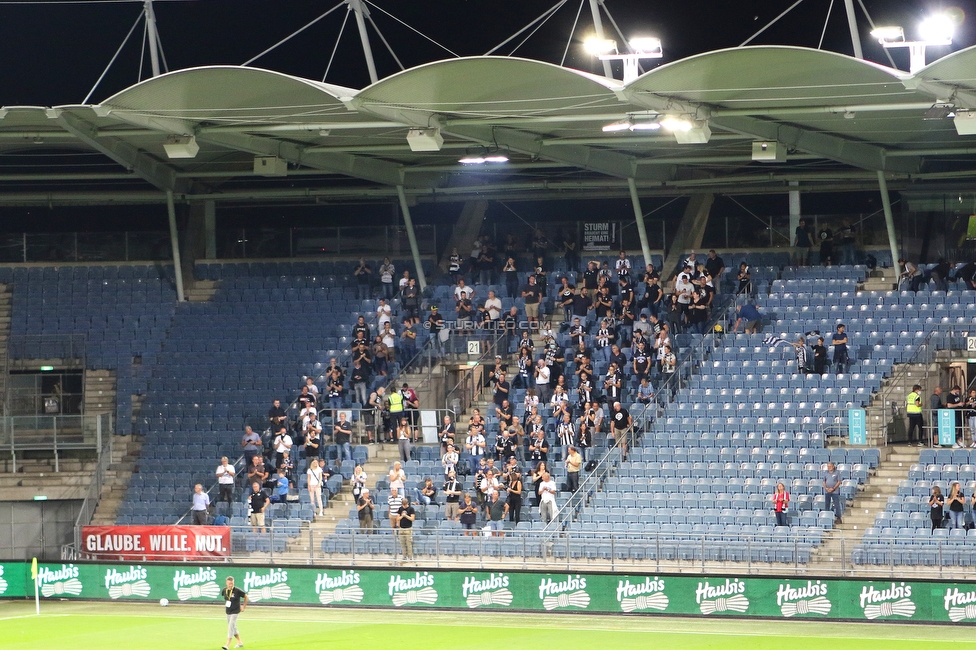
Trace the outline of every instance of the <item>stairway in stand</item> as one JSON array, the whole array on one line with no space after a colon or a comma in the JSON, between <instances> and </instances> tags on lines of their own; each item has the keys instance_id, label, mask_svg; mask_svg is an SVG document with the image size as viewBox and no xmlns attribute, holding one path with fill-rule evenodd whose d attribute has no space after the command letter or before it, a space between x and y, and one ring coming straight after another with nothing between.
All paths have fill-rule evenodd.
<instances>
[{"instance_id":1,"label":"stairway in stand","mask_svg":"<svg viewBox=\"0 0 976 650\"><path fill-rule=\"evenodd\" d=\"M131 477L139 460L142 445L141 437L131 436L118 436L113 441L112 461L106 472L100 499L91 523L93 525L114 525L118 509L123 499Z\"/></svg>"},{"instance_id":2,"label":"stairway in stand","mask_svg":"<svg viewBox=\"0 0 976 650\"><path fill-rule=\"evenodd\" d=\"M827 533L821 546L816 549L807 568L812 573L819 571L838 571L849 566L851 554L855 545L859 544L865 530L873 526L877 515L885 511L889 497L897 494L899 482L907 478L909 466L918 462L919 448L908 446L893 446L882 449L882 458L877 468L845 511L843 522Z\"/></svg>"}]
</instances>

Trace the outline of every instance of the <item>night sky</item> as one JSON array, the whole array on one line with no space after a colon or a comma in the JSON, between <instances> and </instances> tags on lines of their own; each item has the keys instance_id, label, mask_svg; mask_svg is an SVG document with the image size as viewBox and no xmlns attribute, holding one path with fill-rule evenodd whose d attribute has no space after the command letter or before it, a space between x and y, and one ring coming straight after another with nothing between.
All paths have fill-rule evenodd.
<instances>
[{"instance_id":1,"label":"night sky","mask_svg":"<svg viewBox=\"0 0 976 650\"><path fill-rule=\"evenodd\" d=\"M142 11L142 1L23 2L0 0L0 60L5 62L0 80L0 106L80 104ZM213 64L240 65L333 7L339 0L155 0L160 35L170 70ZM706 51L737 46L792 4L794 0L683 0L679 2L652 2L648 0L605 0L608 9L627 37L649 35L662 38L665 63ZM484 54L555 4L555 0L376 0L376 4L461 56ZM58 209L46 212L44 221L33 220L39 210L0 210L0 230L43 229L116 229L136 227L165 227L165 212L150 206L138 209L139 217L133 221L131 208L92 210ZM322 80L346 11L344 6L251 65L318 80ZM875 23L903 25L909 38L915 36L915 27L927 14L948 8L964 19L951 47L935 51L938 56L976 44L976 0L942 2L921 0L863 0ZM806 0L751 43L817 47L831 0ZM570 0L516 51L514 55L560 63L581 1ZM369 7L374 20L406 68L452 55L412 32L375 7ZM327 81L357 89L370 83L354 22L350 16ZM138 81L143 32L141 23L92 97L96 103ZM307 219L308 208L247 209L242 207L219 212L219 225L295 224ZM856 195L810 195L804 199L804 213L871 212L880 207L876 193ZM602 68L583 50L582 41L593 32L586 0L567 54L566 65L600 74ZM842 0L834 1L822 48L853 54ZM590 206L568 202L523 205L527 218L584 218ZM744 198L749 208L768 215L786 212L786 196ZM370 26L372 45L381 79L399 69ZM881 47L870 38L868 21L857 9L866 59L888 64ZM451 220L459 207L419 206L415 216L420 222ZM355 221L369 208L349 206L331 214L335 218ZM907 69L907 53L902 49L892 53L900 68ZM660 213L670 219L680 218L680 202ZM508 55L524 34L496 53ZM150 75L148 55L142 61L142 79ZM648 200L645 211L667 202ZM612 36L611 22L604 17L605 27ZM623 214L630 208L618 201Z\"/></svg>"}]
</instances>

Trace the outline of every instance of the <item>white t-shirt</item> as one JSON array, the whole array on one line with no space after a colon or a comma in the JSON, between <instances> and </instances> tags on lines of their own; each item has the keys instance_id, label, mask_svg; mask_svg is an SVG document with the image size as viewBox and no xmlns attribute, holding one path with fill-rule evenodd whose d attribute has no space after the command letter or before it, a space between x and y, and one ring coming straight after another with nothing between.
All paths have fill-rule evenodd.
<instances>
[{"instance_id":1,"label":"white t-shirt","mask_svg":"<svg viewBox=\"0 0 976 650\"><path fill-rule=\"evenodd\" d=\"M555 497L556 485L554 481L550 480L551 481L544 481L540 483L540 503L550 503L555 504ZM545 491L547 490L552 490L552 492Z\"/></svg>"},{"instance_id":2,"label":"white t-shirt","mask_svg":"<svg viewBox=\"0 0 976 650\"><path fill-rule=\"evenodd\" d=\"M536 385L548 385L550 380L550 371L547 366L543 366L539 369L537 366L538 374L536 377Z\"/></svg>"},{"instance_id":3,"label":"white t-shirt","mask_svg":"<svg viewBox=\"0 0 976 650\"><path fill-rule=\"evenodd\" d=\"M278 453L282 453L286 451L290 451L293 444L292 439L289 434L282 435L277 436L275 440L275 451Z\"/></svg>"},{"instance_id":4,"label":"white t-shirt","mask_svg":"<svg viewBox=\"0 0 976 650\"><path fill-rule=\"evenodd\" d=\"M222 485L233 484L235 480L236 471L232 465L226 465L228 466L220 465L216 470L216 475L218 479L218 483Z\"/></svg>"},{"instance_id":5,"label":"white t-shirt","mask_svg":"<svg viewBox=\"0 0 976 650\"><path fill-rule=\"evenodd\" d=\"M500 299L496 297L497 298L486 300L484 307L488 311L490 319L495 320L500 318L502 307L502 303Z\"/></svg>"},{"instance_id":6,"label":"white t-shirt","mask_svg":"<svg viewBox=\"0 0 976 650\"><path fill-rule=\"evenodd\" d=\"M473 456L480 456L484 454L484 450L485 438L479 434L475 436L468 436L466 439L466 444L471 444L473 448L468 452Z\"/></svg>"},{"instance_id":7,"label":"white t-shirt","mask_svg":"<svg viewBox=\"0 0 976 650\"><path fill-rule=\"evenodd\" d=\"M391 319L392 311L391 306L387 304L378 307L376 313L377 315L378 329L382 329L384 322L392 322L392 317Z\"/></svg>"},{"instance_id":8,"label":"white t-shirt","mask_svg":"<svg viewBox=\"0 0 976 650\"><path fill-rule=\"evenodd\" d=\"M463 298L470 299L474 293L474 289L469 286L462 287L458 286L459 287L455 287L454 294L456 300L460 300Z\"/></svg>"},{"instance_id":9,"label":"white t-shirt","mask_svg":"<svg viewBox=\"0 0 976 650\"><path fill-rule=\"evenodd\" d=\"M397 488L400 492L404 487L404 483L406 479L405 473L402 469L396 472L391 472L390 488Z\"/></svg>"},{"instance_id":10,"label":"white t-shirt","mask_svg":"<svg viewBox=\"0 0 976 650\"><path fill-rule=\"evenodd\" d=\"M384 330L382 334L382 342L386 345L391 348L395 347L396 339L396 335L392 328L389 330Z\"/></svg>"},{"instance_id":11,"label":"white t-shirt","mask_svg":"<svg viewBox=\"0 0 976 650\"><path fill-rule=\"evenodd\" d=\"M321 486L323 473L321 467L317 466L313 467L310 467L307 472L307 484L310 489L314 489Z\"/></svg>"}]
</instances>

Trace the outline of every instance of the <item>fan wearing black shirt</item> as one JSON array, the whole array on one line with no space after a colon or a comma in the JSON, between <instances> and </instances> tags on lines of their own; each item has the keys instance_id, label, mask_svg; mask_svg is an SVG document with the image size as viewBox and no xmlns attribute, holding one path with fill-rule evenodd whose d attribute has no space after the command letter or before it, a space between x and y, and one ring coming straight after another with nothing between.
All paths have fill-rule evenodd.
<instances>
[{"instance_id":1,"label":"fan wearing black shirt","mask_svg":"<svg viewBox=\"0 0 976 650\"><path fill-rule=\"evenodd\" d=\"M239 615L245 610L248 603L248 598L245 592L235 586L233 577L227 577L225 582L226 586L221 592L225 602L225 611L227 618L228 628L227 641L221 650L228 650L233 640L236 639L238 648L243 647L243 643L239 634L236 623Z\"/></svg>"},{"instance_id":2,"label":"fan wearing black shirt","mask_svg":"<svg viewBox=\"0 0 976 650\"><path fill-rule=\"evenodd\" d=\"M583 287L590 292L596 291L598 285L599 263L595 261L589 261L586 269L583 273Z\"/></svg>"},{"instance_id":3,"label":"fan wearing black shirt","mask_svg":"<svg viewBox=\"0 0 976 650\"><path fill-rule=\"evenodd\" d=\"M633 421L628 411L621 406L620 402L614 402L611 415L612 425L612 432L616 441L617 446L622 449L623 459L626 459L628 448L627 437L633 425Z\"/></svg>"}]
</instances>

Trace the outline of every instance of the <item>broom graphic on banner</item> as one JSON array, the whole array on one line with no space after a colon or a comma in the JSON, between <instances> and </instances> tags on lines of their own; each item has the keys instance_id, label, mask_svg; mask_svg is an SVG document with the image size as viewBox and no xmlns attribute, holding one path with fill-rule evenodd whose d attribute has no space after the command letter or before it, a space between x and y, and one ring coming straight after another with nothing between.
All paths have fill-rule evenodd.
<instances>
[{"instance_id":1,"label":"broom graphic on banner","mask_svg":"<svg viewBox=\"0 0 976 650\"><path fill-rule=\"evenodd\" d=\"M184 601L193 598L217 598L220 594L220 588L215 582L207 582L200 585L194 585L190 587L182 587L177 590L177 595L180 601Z\"/></svg>"},{"instance_id":2,"label":"broom graphic on banner","mask_svg":"<svg viewBox=\"0 0 976 650\"><path fill-rule=\"evenodd\" d=\"M826 615L831 611L832 605L830 601L824 597L819 597L809 600L802 600L785 603L781 606L781 610L784 617L791 617L798 614L806 614L810 613L822 615Z\"/></svg>"},{"instance_id":3,"label":"broom graphic on banner","mask_svg":"<svg viewBox=\"0 0 976 650\"><path fill-rule=\"evenodd\" d=\"M639 610L652 609L660 611L666 610L669 604L669 599L662 591L649 596L639 596L635 598L623 598L621 601L621 607L622 611L627 613Z\"/></svg>"},{"instance_id":4,"label":"broom graphic on banner","mask_svg":"<svg viewBox=\"0 0 976 650\"><path fill-rule=\"evenodd\" d=\"M364 594L362 589L357 586L351 586L349 587L323 591L319 593L319 599L322 605L326 605L338 602L353 602L358 603L362 601Z\"/></svg>"},{"instance_id":5,"label":"broom graphic on banner","mask_svg":"<svg viewBox=\"0 0 976 650\"><path fill-rule=\"evenodd\" d=\"M256 589L252 589L248 594L248 599L253 602L258 602L271 599L280 600L288 600L291 595L291 588L286 584L279 584L272 586L267 586Z\"/></svg>"},{"instance_id":6,"label":"broom graphic on banner","mask_svg":"<svg viewBox=\"0 0 976 650\"><path fill-rule=\"evenodd\" d=\"M582 590L567 594L560 594L557 596L546 596L543 600L543 607L547 610L566 607L574 607L583 609L587 608L590 602L590 597L588 593Z\"/></svg>"},{"instance_id":7,"label":"broom graphic on banner","mask_svg":"<svg viewBox=\"0 0 976 650\"><path fill-rule=\"evenodd\" d=\"M948 616L951 622L959 622L968 619L972 619L976 618L976 605L972 604L963 607L951 607L948 611Z\"/></svg>"},{"instance_id":8,"label":"broom graphic on banner","mask_svg":"<svg viewBox=\"0 0 976 650\"><path fill-rule=\"evenodd\" d=\"M56 582L44 584L41 588L41 594L45 597L68 595L77 596L81 594L83 586L81 582L76 577L62 582Z\"/></svg>"},{"instance_id":9,"label":"broom graphic on banner","mask_svg":"<svg viewBox=\"0 0 976 650\"><path fill-rule=\"evenodd\" d=\"M394 594L392 600L394 606L399 607L408 604L424 604L431 605L435 604L438 598L437 592L429 587L414 591L410 591Z\"/></svg>"},{"instance_id":10,"label":"broom graphic on banner","mask_svg":"<svg viewBox=\"0 0 976 650\"><path fill-rule=\"evenodd\" d=\"M897 616L909 618L914 615L916 608L915 604L909 599L902 599L894 602L884 603L877 605L869 605L865 606L864 611L865 617L870 620L880 617Z\"/></svg>"},{"instance_id":11,"label":"broom graphic on banner","mask_svg":"<svg viewBox=\"0 0 976 650\"><path fill-rule=\"evenodd\" d=\"M706 615L728 611L733 611L743 613L747 611L749 606L749 600L744 596L740 595L736 595L728 598L720 598L713 600L702 601L700 605L700 610L702 614Z\"/></svg>"},{"instance_id":12,"label":"broom graphic on banner","mask_svg":"<svg viewBox=\"0 0 976 650\"><path fill-rule=\"evenodd\" d=\"M492 592L490 591L479 594L473 594L468 596L466 600L468 607L472 609L482 606L498 605L506 607L510 605L513 599L512 593L507 589L503 588Z\"/></svg>"},{"instance_id":13,"label":"broom graphic on banner","mask_svg":"<svg viewBox=\"0 0 976 650\"><path fill-rule=\"evenodd\" d=\"M108 590L110 598L114 600L123 597L129 597L133 596L148 597L151 591L149 583L143 580L128 584L110 586Z\"/></svg>"}]
</instances>

